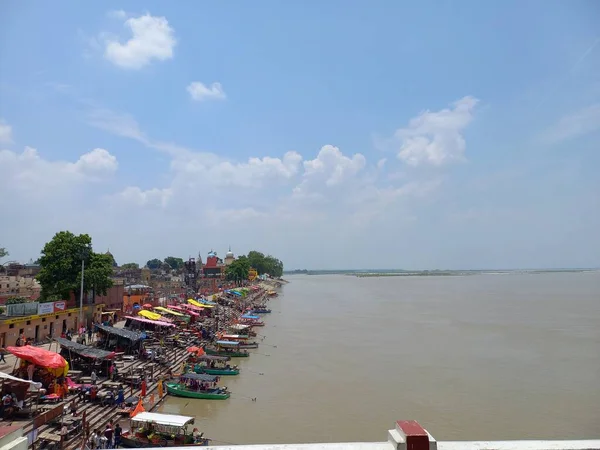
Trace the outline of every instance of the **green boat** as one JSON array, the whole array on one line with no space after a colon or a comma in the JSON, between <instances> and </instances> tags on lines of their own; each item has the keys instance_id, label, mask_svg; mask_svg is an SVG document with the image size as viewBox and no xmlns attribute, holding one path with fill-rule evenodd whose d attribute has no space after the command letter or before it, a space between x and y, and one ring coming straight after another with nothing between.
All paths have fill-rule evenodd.
<instances>
[{"instance_id":1,"label":"green boat","mask_svg":"<svg viewBox=\"0 0 600 450\"><path fill-rule=\"evenodd\" d=\"M204 385L204 383L212 383L217 381L219 377L207 374L188 373L181 375L179 382L167 382L166 384L167 392L172 395L182 397L199 399L222 400L230 398L230 393L226 388L220 387L210 388Z\"/></svg>"},{"instance_id":2,"label":"green boat","mask_svg":"<svg viewBox=\"0 0 600 450\"><path fill-rule=\"evenodd\" d=\"M233 341L216 341L216 348L205 348L205 352L209 355L213 355L233 357L248 357L249 353L246 351L240 349L240 343Z\"/></svg>"},{"instance_id":3,"label":"green boat","mask_svg":"<svg viewBox=\"0 0 600 450\"><path fill-rule=\"evenodd\" d=\"M235 367L225 367L219 368L211 367L213 368L207 367L203 367L197 364L194 368L194 373L202 374L202 373L211 375L230 376L239 375L240 371Z\"/></svg>"}]
</instances>

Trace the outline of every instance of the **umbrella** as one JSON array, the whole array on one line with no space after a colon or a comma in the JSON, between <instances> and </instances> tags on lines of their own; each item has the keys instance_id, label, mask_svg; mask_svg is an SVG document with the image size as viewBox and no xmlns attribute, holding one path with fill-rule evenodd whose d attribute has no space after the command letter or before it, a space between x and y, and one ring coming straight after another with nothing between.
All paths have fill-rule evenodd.
<instances>
[{"instance_id":1,"label":"umbrella","mask_svg":"<svg viewBox=\"0 0 600 450\"><path fill-rule=\"evenodd\" d=\"M146 303L148 304L144 304L143 307L144 308L150 309L153 308L153 305Z\"/></svg>"},{"instance_id":2,"label":"umbrella","mask_svg":"<svg viewBox=\"0 0 600 450\"><path fill-rule=\"evenodd\" d=\"M195 353L197 356L201 356L205 354L204 349L199 347L192 346L187 349L187 351L191 353Z\"/></svg>"}]
</instances>

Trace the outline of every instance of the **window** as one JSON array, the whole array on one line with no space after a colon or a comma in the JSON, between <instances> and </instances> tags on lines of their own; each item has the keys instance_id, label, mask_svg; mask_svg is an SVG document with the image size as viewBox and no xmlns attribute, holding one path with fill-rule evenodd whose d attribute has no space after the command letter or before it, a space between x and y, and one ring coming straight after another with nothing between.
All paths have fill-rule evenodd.
<instances>
[{"instance_id":1,"label":"window","mask_svg":"<svg viewBox=\"0 0 600 450\"><path fill-rule=\"evenodd\" d=\"M46 322L46 318L42 318L42 322Z\"/></svg>"},{"instance_id":2,"label":"window","mask_svg":"<svg viewBox=\"0 0 600 450\"><path fill-rule=\"evenodd\" d=\"M14 324L10 324L9 327L11 329L13 329L14 328Z\"/></svg>"},{"instance_id":3,"label":"window","mask_svg":"<svg viewBox=\"0 0 600 450\"><path fill-rule=\"evenodd\" d=\"M70 313L68 313L68 317L71 317L72 314Z\"/></svg>"},{"instance_id":4,"label":"window","mask_svg":"<svg viewBox=\"0 0 600 450\"><path fill-rule=\"evenodd\" d=\"M30 320L26 322L26 325L31 325L31 321Z\"/></svg>"}]
</instances>

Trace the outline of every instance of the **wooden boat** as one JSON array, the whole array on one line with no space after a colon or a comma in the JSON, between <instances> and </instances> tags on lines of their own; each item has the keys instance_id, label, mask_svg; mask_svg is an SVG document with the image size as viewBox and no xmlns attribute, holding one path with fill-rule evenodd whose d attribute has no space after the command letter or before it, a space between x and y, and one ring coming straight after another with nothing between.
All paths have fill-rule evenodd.
<instances>
[{"instance_id":1,"label":"wooden boat","mask_svg":"<svg viewBox=\"0 0 600 450\"><path fill-rule=\"evenodd\" d=\"M121 436L121 446L128 448L153 447L208 446L211 439L202 438L203 434L195 438L192 432L187 429L188 425L193 424L195 419L192 417L169 414L163 414L148 412L140 412L131 419L131 430L123 432Z\"/></svg>"},{"instance_id":2,"label":"wooden boat","mask_svg":"<svg viewBox=\"0 0 600 450\"><path fill-rule=\"evenodd\" d=\"M198 364L194 366L194 372L200 374L204 374L224 376L230 376L239 375L239 370L237 366L231 367L206 367Z\"/></svg>"},{"instance_id":3,"label":"wooden boat","mask_svg":"<svg viewBox=\"0 0 600 450\"><path fill-rule=\"evenodd\" d=\"M214 355L234 357L248 357L250 353L240 348L240 343L232 341L216 341L216 348L206 347L205 350L206 354L210 355Z\"/></svg>"},{"instance_id":4,"label":"wooden boat","mask_svg":"<svg viewBox=\"0 0 600 450\"><path fill-rule=\"evenodd\" d=\"M206 384L216 382L219 377L207 374L187 373L180 376L179 382L166 382L167 392L172 395L182 397L200 399L219 400L223 400L230 397L230 392L225 387L207 387Z\"/></svg>"},{"instance_id":5,"label":"wooden boat","mask_svg":"<svg viewBox=\"0 0 600 450\"><path fill-rule=\"evenodd\" d=\"M219 334L218 337L220 341L226 341L239 342L239 349L255 349L259 347L259 344L256 342L247 342L249 335L229 334Z\"/></svg>"},{"instance_id":6,"label":"wooden boat","mask_svg":"<svg viewBox=\"0 0 600 450\"><path fill-rule=\"evenodd\" d=\"M231 376L238 375L240 371L237 366L222 365L224 364L232 358L225 356L207 355L203 355L196 358L196 361L201 361L210 364L210 366L204 366L200 364L194 364L194 373L205 373L211 375ZM219 367L215 365L219 363Z\"/></svg>"},{"instance_id":7,"label":"wooden boat","mask_svg":"<svg viewBox=\"0 0 600 450\"><path fill-rule=\"evenodd\" d=\"M250 314L267 314L272 312L271 309L266 308L262 307L257 307L250 311Z\"/></svg>"}]
</instances>

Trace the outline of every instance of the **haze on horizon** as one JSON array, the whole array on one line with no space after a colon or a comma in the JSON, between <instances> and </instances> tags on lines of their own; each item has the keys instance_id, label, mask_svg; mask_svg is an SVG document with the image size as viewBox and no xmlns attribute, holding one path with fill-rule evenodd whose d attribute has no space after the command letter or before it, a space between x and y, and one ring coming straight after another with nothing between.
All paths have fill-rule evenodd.
<instances>
[{"instance_id":1,"label":"haze on horizon","mask_svg":"<svg viewBox=\"0 0 600 450\"><path fill-rule=\"evenodd\" d=\"M131 1L123 11L119 2L84 3L64 0L51 3L3 2L0 6L0 245L10 250L10 259L28 261L60 230L91 234L96 251L110 249L119 263L139 262L171 255L186 258L215 249L222 257L230 246L236 255L255 249L282 259L286 269L385 268L418 269L581 268L600 266L600 39L600 3L592 1L415 2L411 4L382 0L377 9L364 3L335 0L319 3L236 0L225 4Z\"/></svg>"}]
</instances>

